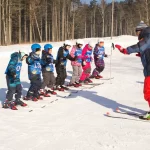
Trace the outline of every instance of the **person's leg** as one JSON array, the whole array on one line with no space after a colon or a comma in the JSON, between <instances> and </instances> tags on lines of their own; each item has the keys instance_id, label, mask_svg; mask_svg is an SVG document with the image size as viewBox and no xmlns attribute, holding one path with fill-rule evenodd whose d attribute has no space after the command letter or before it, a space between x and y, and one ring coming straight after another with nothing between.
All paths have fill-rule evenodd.
<instances>
[{"instance_id":1,"label":"person's leg","mask_svg":"<svg viewBox=\"0 0 150 150\"><path fill-rule=\"evenodd\" d=\"M49 83L47 87L47 93L49 93L53 95L54 95L58 94L54 91L54 88L56 81L55 77L53 72L50 72L50 79Z\"/></svg>"},{"instance_id":2,"label":"person's leg","mask_svg":"<svg viewBox=\"0 0 150 150\"><path fill-rule=\"evenodd\" d=\"M79 82L79 80L82 74L82 66L79 66L78 69L78 75L76 79L76 82Z\"/></svg>"},{"instance_id":3,"label":"person's leg","mask_svg":"<svg viewBox=\"0 0 150 150\"><path fill-rule=\"evenodd\" d=\"M49 88L53 88L56 82L56 80L53 72L50 72L49 75L49 82L47 86Z\"/></svg>"},{"instance_id":4,"label":"person's leg","mask_svg":"<svg viewBox=\"0 0 150 150\"><path fill-rule=\"evenodd\" d=\"M28 105L27 104L20 100L20 99L22 95L22 85L21 84L17 84L16 88L15 99L15 105L20 105L24 107Z\"/></svg>"},{"instance_id":5,"label":"person's leg","mask_svg":"<svg viewBox=\"0 0 150 150\"><path fill-rule=\"evenodd\" d=\"M86 79L87 75L86 70L87 72L88 66L87 64L81 68L83 69L82 73L80 77L80 81L82 82Z\"/></svg>"},{"instance_id":6,"label":"person's leg","mask_svg":"<svg viewBox=\"0 0 150 150\"><path fill-rule=\"evenodd\" d=\"M29 99L31 99L34 93L34 87L35 85L34 80L30 79L30 86L28 90L26 98Z\"/></svg>"},{"instance_id":7,"label":"person's leg","mask_svg":"<svg viewBox=\"0 0 150 150\"><path fill-rule=\"evenodd\" d=\"M70 81L70 84L74 84L77 80L79 77L78 78L79 75L78 70L79 72L78 66L72 66L73 70L72 77Z\"/></svg>"},{"instance_id":8,"label":"person's leg","mask_svg":"<svg viewBox=\"0 0 150 150\"><path fill-rule=\"evenodd\" d=\"M17 100L21 98L22 94L22 88L21 84L19 84L16 86L15 99L17 99Z\"/></svg>"},{"instance_id":9,"label":"person's leg","mask_svg":"<svg viewBox=\"0 0 150 150\"><path fill-rule=\"evenodd\" d=\"M67 78L67 74L66 69L65 67L61 69L61 85L60 83L61 86L65 84L65 79Z\"/></svg>"},{"instance_id":10,"label":"person's leg","mask_svg":"<svg viewBox=\"0 0 150 150\"><path fill-rule=\"evenodd\" d=\"M11 80L6 74L6 79L8 90L6 96L6 101L4 101L3 106L3 108L9 108L13 110L17 110L17 107L16 109L15 104L13 100L13 95L15 94L16 90L16 84L14 80L13 79Z\"/></svg>"},{"instance_id":11,"label":"person's leg","mask_svg":"<svg viewBox=\"0 0 150 150\"><path fill-rule=\"evenodd\" d=\"M41 88L42 89L44 90L45 88L49 83L50 77L48 76L50 76L49 72L44 72L42 73L43 77L43 80Z\"/></svg>"},{"instance_id":12,"label":"person's leg","mask_svg":"<svg viewBox=\"0 0 150 150\"><path fill-rule=\"evenodd\" d=\"M86 76L86 78L90 78L89 77L91 73L91 64L89 63L87 63L87 69L85 70Z\"/></svg>"},{"instance_id":13,"label":"person's leg","mask_svg":"<svg viewBox=\"0 0 150 150\"><path fill-rule=\"evenodd\" d=\"M93 77L93 78L97 76L99 73L97 66L93 71L91 78Z\"/></svg>"},{"instance_id":14,"label":"person's leg","mask_svg":"<svg viewBox=\"0 0 150 150\"><path fill-rule=\"evenodd\" d=\"M40 92L39 94L42 83L40 74L37 75L37 80L35 82L35 87L34 92L35 90L34 95L37 99L42 99L42 97L40 97Z\"/></svg>"},{"instance_id":15,"label":"person's leg","mask_svg":"<svg viewBox=\"0 0 150 150\"><path fill-rule=\"evenodd\" d=\"M59 86L61 83L61 73L62 75L60 66L57 66L56 69L57 76L56 79L56 86Z\"/></svg>"},{"instance_id":16,"label":"person's leg","mask_svg":"<svg viewBox=\"0 0 150 150\"><path fill-rule=\"evenodd\" d=\"M61 84L61 88L65 90L69 90L69 88L65 86L65 80L67 77L67 75L66 68L63 68L62 71L62 77Z\"/></svg>"},{"instance_id":17,"label":"person's leg","mask_svg":"<svg viewBox=\"0 0 150 150\"><path fill-rule=\"evenodd\" d=\"M147 102L148 102L150 108L150 77L145 77L144 86L144 97Z\"/></svg>"},{"instance_id":18,"label":"person's leg","mask_svg":"<svg viewBox=\"0 0 150 150\"><path fill-rule=\"evenodd\" d=\"M11 79L7 76L6 75L6 79L8 90L6 95L6 99L9 101L12 101L13 99L13 95L15 94L16 90L16 86L15 82L11 81Z\"/></svg>"}]
</instances>

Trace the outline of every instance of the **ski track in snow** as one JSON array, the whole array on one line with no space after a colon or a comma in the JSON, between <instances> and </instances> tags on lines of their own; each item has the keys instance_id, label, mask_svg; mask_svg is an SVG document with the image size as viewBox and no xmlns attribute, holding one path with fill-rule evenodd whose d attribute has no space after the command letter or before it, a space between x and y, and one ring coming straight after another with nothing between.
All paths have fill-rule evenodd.
<instances>
[{"instance_id":1,"label":"ski track in snow","mask_svg":"<svg viewBox=\"0 0 150 150\"><path fill-rule=\"evenodd\" d=\"M62 98L55 96L41 100L37 102L26 102L29 106L25 108L18 107L18 111L7 110L0 108L1 119L0 120L0 150L128 150L142 150L140 149L149 150L149 141L150 137L149 124L148 122L142 122L109 118L105 116L106 112L109 112L117 116L122 116L122 114L115 114L113 111L118 108L123 111L128 111L141 113L148 110L147 102L144 101L143 96L143 80L144 80L140 58L134 55L126 56L118 52L118 50L114 50L112 57L112 76L115 79L109 80L101 80L103 81L94 80L94 82L104 82L104 84L90 89L84 89L77 93L73 93L70 97ZM11 53L18 50L26 51L28 53L30 50L30 45L13 45L0 47L0 58L1 62L0 65L1 71L0 75L1 79L0 86L0 101L2 102L5 100L6 84L4 73L10 57ZM105 38L105 43L106 53L110 55L111 43L119 44L125 47L137 42L137 37L129 36L120 36L118 37L114 37L112 41L110 38ZM24 89L23 93L25 96L28 86L29 88L29 82L27 72L27 66L24 61L22 69L21 78ZM102 74L105 78L109 78L110 72L110 57L106 58L105 57L106 67ZM68 82L71 76L72 70L69 60L68 62L67 69L68 75L66 82ZM56 55L58 47L62 45L62 42L51 43L55 46L53 52L55 57ZM97 38L92 38L93 41L97 42ZM91 39L84 39L85 43ZM126 116L130 118L135 118L131 116ZM94 70L94 62L92 65ZM42 42L41 46L45 45ZM74 87L73 90L77 90Z\"/></svg>"}]
</instances>

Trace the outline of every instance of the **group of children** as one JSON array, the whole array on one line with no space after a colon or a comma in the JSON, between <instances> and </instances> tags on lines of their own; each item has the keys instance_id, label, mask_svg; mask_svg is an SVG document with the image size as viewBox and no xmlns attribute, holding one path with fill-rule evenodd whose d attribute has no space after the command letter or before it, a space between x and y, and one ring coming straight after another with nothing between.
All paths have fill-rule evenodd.
<instances>
[{"instance_id":1,"label":"group of children","mask_svg":"<svg viewBox=\"0 0 150 150\"><path fill-rule=\"evenodd\" d=\"M3 105L3 108L10 108L13 110L17 110L17 105L20 105L24 107L28 105L21 100L22 92L22 87L20 79L20 75L22 63L25 59L28 66L28 75L30 82L30 86L26 96L22 99L27 100L38 101L39 99L43 99L42 96L46 97L50 97L50 93L56 95L56 90L62 91L69 90L69 86L79 87L83 84L87 84L93 81L89 78L94 78L99 79L103 77L99 75L103 70L105 66L104 61L104 57L108 57L105 53L104 44L104 39L99 39L96 45L91 41L82 49L84 43L82 39L78 39L76 42L76 45L73 46L71 51L69 54L69 50L72 45L70 41L66 40L63 46L59 48L56 59L53 58L52 52L53 46L50 44L46 44L42 52L42 56L40 58L41 50L41 46L38 44L33 44L31 47L32 52L28 55L23 52L16 52L12 54L8 65L5 74L6 74L6 78L8 89L6 96L6 99ZM68 86L64 85L67 76L66 69L67 62L68 58L71 62L72 68L73 70L72 77ZM91 63L93 59L92 56L92 51L94 49L93 56L94 54L94 59L96 67L91 76ZM54 72L54 68L56 68L57 77L55 79ZM43 77L43 81L41 77L41 73ZM12 99L15 95L15 100ZM54 66L55 63L55 67Z\"/></svg>"}]
</instances>

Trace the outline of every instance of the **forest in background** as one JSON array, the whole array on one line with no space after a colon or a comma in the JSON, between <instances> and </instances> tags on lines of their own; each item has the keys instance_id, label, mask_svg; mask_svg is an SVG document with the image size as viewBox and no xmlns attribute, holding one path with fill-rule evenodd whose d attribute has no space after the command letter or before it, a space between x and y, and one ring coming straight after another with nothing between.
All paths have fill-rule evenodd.
<instances>
[{"instance_id":1,"label":"forest in background","mask_svg":"<svg viewBox=\"0 0 150 150\"><path fill-rule=\"evenodd\" d=\"M126 0L122 2L114 2L114 8L112 3L107 3L107 0L91 0L90 4L84 4L79 1L81 0L0 0L0 45L4 45L26 43L40 42L53 41L63 41L66 39L76 39L80 38L101 37L110 37L113 33L113 36L126 35L135 35L135 28L142 19L148 26L150 21L150 0ZM111 18L113 14L113 19Z\"/></svg>"}]
</instances>

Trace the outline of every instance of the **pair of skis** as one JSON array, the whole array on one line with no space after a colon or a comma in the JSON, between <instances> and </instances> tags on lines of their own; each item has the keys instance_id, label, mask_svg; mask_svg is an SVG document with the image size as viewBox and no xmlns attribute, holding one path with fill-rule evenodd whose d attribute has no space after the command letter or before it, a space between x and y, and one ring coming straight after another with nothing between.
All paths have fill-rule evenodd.
<instances>
[{"instance_id":1,"label":"pair of skis","mask_svg":"<svg viewBox=\"0 0 150 150\"><path fill-rule=\"evenodd\" d=\"M73 90L71 87L70 90L67 90L63 92L60 94L60 93L56 95L58 96L56 97L65 98L72 96L72 94L77 94L79 92L84 90L85 89L91 89L97 86L102 85L105 83L103 82L101 83L95 83L83 84L82 87L78 87L78 89L77 91L74 87Z\"/></svg>"},{"instance_id":2,"label":"pair of skis","mask_svg":"<svg viewBox=\"0 0 150 150\"><path fill-rule=\"evenodd\" d=\"M123 115L121 116L119 115L119 116L112 114L108 112L104 115L110 118L119 119L129 120L140 121L145 121L143 122L147 121L145 122L150 121L142 116L144 115L142 114L131 112L123 112L118 109L116 109L115 113L119 114ZM131 116L135 118L128 117ZM124 116L125 115L127 116Z\"/></svg>"}]
</instances>

